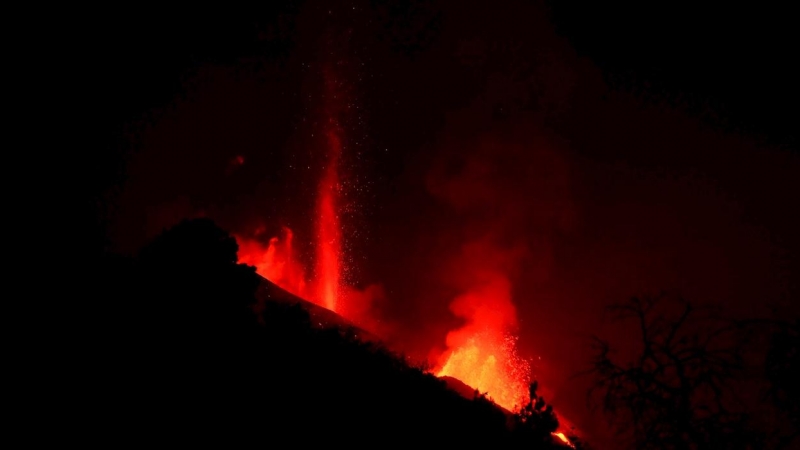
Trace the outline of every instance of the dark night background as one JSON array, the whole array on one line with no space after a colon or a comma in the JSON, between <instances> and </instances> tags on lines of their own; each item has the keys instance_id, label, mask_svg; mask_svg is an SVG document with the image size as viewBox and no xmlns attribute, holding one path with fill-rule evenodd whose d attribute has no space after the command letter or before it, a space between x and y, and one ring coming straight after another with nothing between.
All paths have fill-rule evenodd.
<instances>
[{"instance_id":1,"label":"dark night background","mask_svg":"<svg viewBox=\"0 0 800 450\"><path fill-rule=\"evenodd\" d=\"M165 11L133 7L72 28L57 45L64 48L64 88L79 106L69 112L78 144L71 153L91 202L79 205L89 218L90 254L129 253L181 218L205 214L233 232L250 233L257 225L290 225L300 237L310 234L317 165L314 131L322 98L319 65L340 59L349 99L358 107L347 127L346 171L355 188L347 197L346 236L353 284L383 283L387 296L377 309L404 348L423 357L459 322L447 311L453 290L464 287L452 271L470 271L455 258L460 244L477 242L498 258L517 248L525 254L502 269L513 282L522 353L542 358L537 372L557 409L591 432L583 403L584 384L570 377L587 363L586 336L591 333L615 334L603 323L603 306L639 293L668 290L694 300L722 304L731 315L796 314L800 178L796 138L797 114L796 32L788 6L765 3L743 5L679 2L647 3L511 2L271 2L253 9ZM240 167L231 163L238 155L245 159Z\"/></svg>"}]
</instances>

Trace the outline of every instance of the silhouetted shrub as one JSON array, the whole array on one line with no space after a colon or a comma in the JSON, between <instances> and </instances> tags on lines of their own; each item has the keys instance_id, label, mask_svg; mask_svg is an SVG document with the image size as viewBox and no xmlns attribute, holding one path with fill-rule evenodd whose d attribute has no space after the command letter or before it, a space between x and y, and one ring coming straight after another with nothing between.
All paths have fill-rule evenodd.
<instances>
[{"instance_id":1,"label":"silhouetted shrub","mask_svg":"<svg viewBox=\"0 0 800 450\"><path fill-rule=\"evenodd\" d=\"M535 443L540 445L544 445L553 442L552 433L557 430L559 423L551 405L546 404L545 399L537 394L538 382L534 380L529 387L529 401L513 416L512 429L520 443Z\"/></svg>"}]
</instances>

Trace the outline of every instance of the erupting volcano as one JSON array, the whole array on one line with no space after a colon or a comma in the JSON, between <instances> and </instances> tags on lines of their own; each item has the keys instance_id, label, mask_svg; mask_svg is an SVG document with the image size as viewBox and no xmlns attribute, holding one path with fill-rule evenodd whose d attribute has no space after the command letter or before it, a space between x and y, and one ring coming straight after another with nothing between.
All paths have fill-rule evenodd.
<instances>
[{"instance_id":1,"label":"erupting volcano","mask_svg":"<svg viewBox=\"0 0 800 450\"><path fill-rule=\"evenodd\" d=\"M53 348L69 350L70 361L100 364L78 378L98 388L93 409L109 422L93 424L122 438L171 430L179 441L218 430L228 442L244 429L258 445L289 440L298 446L375 447L374 435L403 448L436 441L452 447L531 448L553 450L588 440L593 448L779 448L798 442L796 394L800 340L800 216L786 205L800 204L800 167L793 116L796 91L792 16L767 8L720 8L646 7L542 1L468 2L448 0L309 2L259 2L252 8L193 8L191 21L132 5L125 14L79 24L70 17L43 49L26 50L12 69L29 69L29 58L45 65L32 76L23 113L45 111L55 126L36 124L53 143L31 145L37 173L55 166L66 178L57 190L17 187L10 196L26 208L49 216L39 223L77 225L77 232L55 232L77 251L58 254L92 265L61 285L79 287L62 305L87 323L54 312L57 341L30 356L59 364ZM63 209L52 199L26 200L35 190L76 204ZM60 323L78 332L75 342L64 341ZM61 391L63 373L43 384Z\"/></svg>"},{"instance_id":2,"label":"erupting volcano","mask_svg":"<svg viewBox=\"0 0 800 450\"><path fill-rule=\"evenodd\" d=\"M346 75L352 75L347 59L337 56L343 51L335 47L329 34L325 41L324 62L314 76L323 100L313 105L318 118L314 123L313 134L322 138L314 141L313 160L318 165L316 173L311 248L307 253L314 256L301 262L293 231L284 225L279 236L264 236L261 228L249 238L238 234L240 262L255 266L258 273L287 291L336 313L348 320L380 336L380 326L370 310L371 301L384 295L381 285L371 285L361 291L345 284L346 259L343 237L352 237L342 219L344 199L353 186L347 183L349 166L344 164L345 158L355 151L352 122L353 110L357 108L353 99L353 88ZM458 255L442 255L445 259L455 256L445 278L454 278L453 286L459 293L450 302L450 310L463 324L447 334L445 351L438 354L430 361L433 375L457 379L490 398L508 411L517 411L528 399L528 388L532 378L530 362L518 355L516 310L512 300L512 280L509 273L522 253L519 248L504 250L489 238L465 243Z\"/></svg>"},{"instance_id":3,"label":"erupting volcano","mask_svg":"<svg viewBox=\"0 0 800 450\"><path fill-rule=\"evenodd\" d=\"M516 311L512 301L512 283L507 273L508 262L519 258L520 251L500 252L485 240L466 244L454 260L453 273L457 273L457 283L462 291L450 304L451 313L464 321L463 326L449 332L446 338L447 350L439 356L432 371L436 376L455 378L484 394L509 411L517 410L527 399L531 373L530 363L518 355L515 331L517 326ZM259 240L264 229L257 230L254 240L238 236L240 262L255 266L258 273L289 292L337 313L348 320L361 325L370 322L368 306L370 299L383 294L378 286L372 286L362 292L342 285L342 226L339 209L340 185L340 160L342 156L342 131L333 108L327 108L324 168L318 187L315 213L314 276L309 277L294 248L294 232L285 226L280 235L271 237L266 245ZM330 73L326 73L326 91L335 93Z\"/></svg>"}]
</instances>

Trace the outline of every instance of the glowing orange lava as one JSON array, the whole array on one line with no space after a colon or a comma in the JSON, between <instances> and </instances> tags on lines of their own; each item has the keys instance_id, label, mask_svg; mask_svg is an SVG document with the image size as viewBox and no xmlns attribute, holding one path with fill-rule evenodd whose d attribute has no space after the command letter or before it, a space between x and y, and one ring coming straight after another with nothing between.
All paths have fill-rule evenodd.
<instances>
[{"instance_id":1,"label":"glowing orange lava","mask_svg":"<svg viewBox=\"0 0 800 450\"><path fill-rule=\"evenodd\" d=\"M570 446L570 447L574 447L570 441L563 432L553 432L552 435L556 437L564 443Z\"/></svg>"},{"instance_id":2,"label":"glowing orange lava","mask_svg":"<svg viewBox=\"0 0 800 450\"><path fill-rule=\"evenodd\" d=\"M453 377L489 396L494 402L510 411L514 411L527 399L529 380L529 366L527 362L516 355L515 339L510 336L494 335L490 333L485 333L470 338L462 345L452 350L442 367L437 371L436 375Z\"/></svg>"}]
</instances>

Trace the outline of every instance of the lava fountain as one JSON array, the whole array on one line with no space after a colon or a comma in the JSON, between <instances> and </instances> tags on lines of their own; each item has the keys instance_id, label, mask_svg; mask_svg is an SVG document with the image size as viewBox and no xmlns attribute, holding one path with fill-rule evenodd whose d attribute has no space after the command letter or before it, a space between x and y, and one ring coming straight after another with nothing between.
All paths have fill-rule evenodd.
<instances>
[{"instance_id":1,"label":"lava fountain","mask_svg":"<svg viewBox=\"0 0 800 450\"><path fill-rule=\"evenodd\" d=\"M258 239L263 230L256 230L255 239L250 239L240 235L236 236L239 247L238 262L255 266L257 273L293 294L343 315L341 276L342 270L342 240L339 207L341 187L339 169L343 146L342 141L342 131L335 116L329 115L326 120L324 162L321 179L318 184L314 223L316 234L314 243L315 251L314 278L309 280L303 267L296 255L293 243L294 235L291 229L284 226L280 235L271 237L267 246ZM334 83L326 81L326 86Z\"/></svg>"},{"instance_id":2,"label":"lava fountain","mask_svg":"<svg viewBox=\"0 0 800 450\"><path fill-rule=\"evenodd\" d=\"M313 220L312 260L307 273L294 254L291 229L285 228L281 236L271 238L268 246L239 235L237 239L240 245L239 262L255 265L258 273L279 286L296 295L346 317L346 306L349 289L343 287L343 274L346 269L343 256L342 221L343 199L346 194L342 177L343 157L348 140L345 131L350 121L347 110L353 107L352 88L343 74L349 74L347 60L335 58L340 52L330 51L342 47L335 44L345 38L329 32L325 37L319 72L314 73L314 89L319 86L319 102L312 103L311 128L307 130L312 139L308 143L312 151L314 162L320 170L317 180Z\"/></svg>"},{"instance_id":3,"label":"lava fountain","mask_svg":"<svg viewBox=\"0 0 800 450\"><path fill-rule=\"evenodd\" d=\"M342 215L347 177L343 177L344 155L354 156L357 140L348 140L347 131L353 132L354 104L352 100L352 85L347 82L352 71L345 59L337 58L341 53L339 42L346 42L346 37L330 34L325 39L319 73L320 101L313 105L317 112L312 135L320 137L312 142L315 161L319 166L313 217L313 277L309 278L296 258L292 246L293 233L286 227L281 236L270 239L268 247L259 246L239 237L240 247L240 261L256 266L258 273L285 289L359 324L375 323L369 312L370 303L383 295L381 288L373 286L361 292L343 284L345 269ZM531 365L517 354L516 311L512 302L510 268L520 259L516 249L509 254L486 240L465 245L453 268L459 279L454 286L461 292L449 305L455 316L464 321L463 326L448 333L446 339L447 349L435 363L435 375L453 377L486 394L497 404L512 411L527 400Z\"/></svg>"},{"instance_id":4,"label":"lava fountain","mask_svg":"<svg viewBox=\"0 0 800 450\"><path fill-rule=\"evenodd\" d=\"M332 311L341 312L340 298L341 260L342 245L341 240L341 225L339 215L339 169L343 146L342 141L342 129L339 124L338 111L339 95L338 88L340 84L332 70L324 70L324 77L326 100L326 122L325 127L326 147L325 158L326 162L318 190L316 222L317 239L316 258L316 273L318 281L317 297L323 306Z\"/></svg>"}]
</instances>

